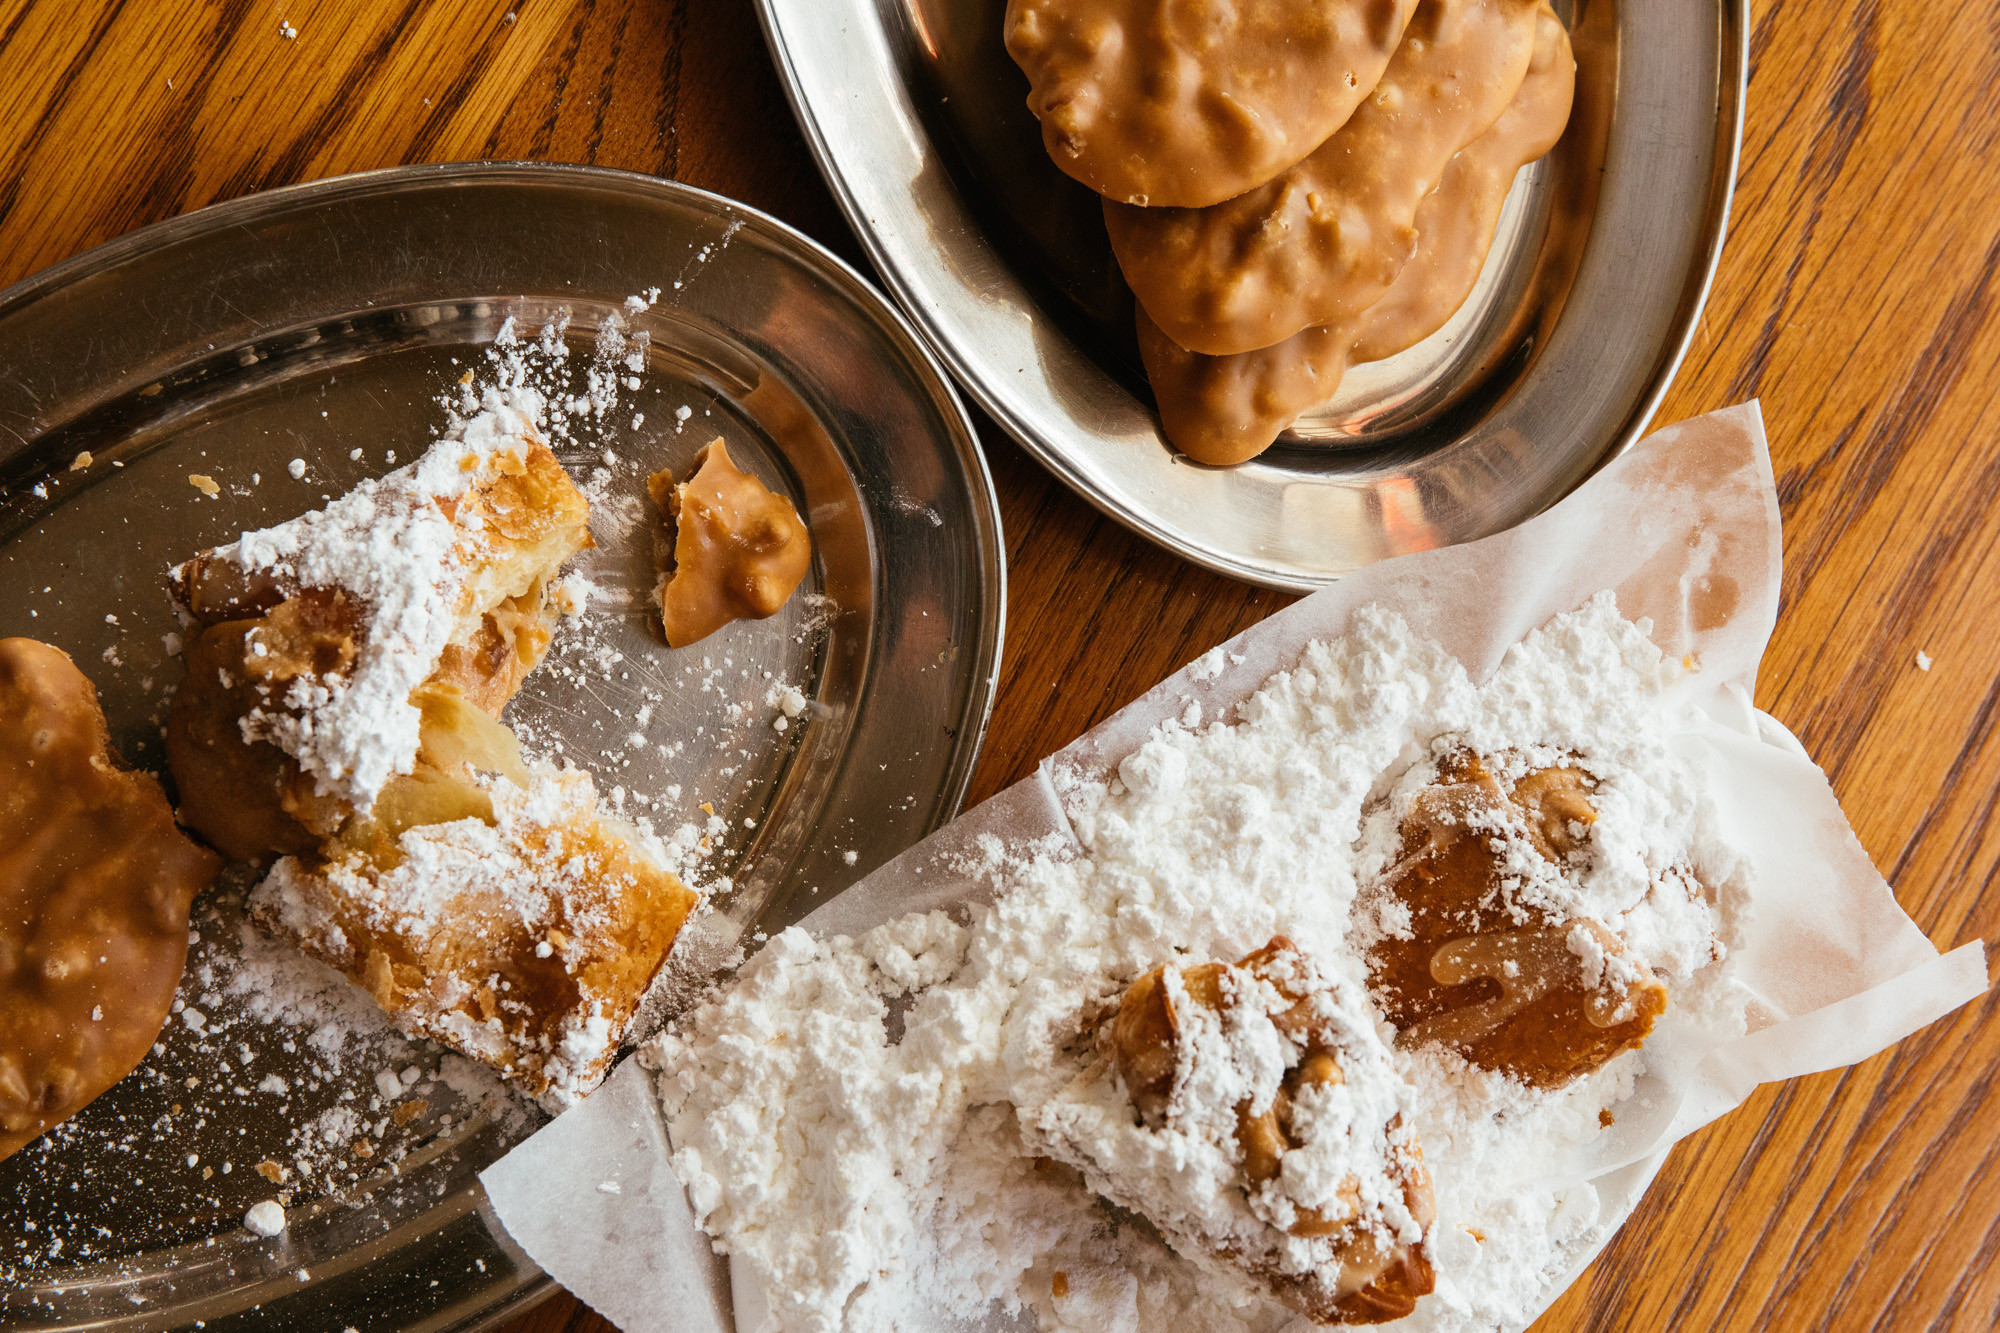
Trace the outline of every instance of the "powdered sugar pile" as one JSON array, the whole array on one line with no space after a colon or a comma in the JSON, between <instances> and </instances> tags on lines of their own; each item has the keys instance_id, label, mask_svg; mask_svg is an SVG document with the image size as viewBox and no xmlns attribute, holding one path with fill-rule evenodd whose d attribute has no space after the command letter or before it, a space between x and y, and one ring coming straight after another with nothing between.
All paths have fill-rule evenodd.
<instances>
[{"instance_id":1,"label":"powdered sugar pile","mask_svg":"<svg viewBox=\"0 0 2000 1333\"><path fill-rule=\"evenodd\" d=\"M1075 839L1009 846L988 839L982 871L998 895L961 924L938 912L891 922L853 940L784 932L747 963L732 987L677 1023L653 1047L679 1175L704 1226L755 1280L784 1330L925 1328L986 1310L1032 1308L1043 1328L1281 1328L1295 1317L1243 1279L1226 1280L1183 1238L1172 1255L1153 1229L1102 1203L1075 1171L1036 1163L1038 1153L1117 1166L1115 1196L1186 1237L1248 1205L1229 1175L1224 1133L1150 1161L1109 1080L1079 1084L1095 1054L1082 1022L1156 965L1237 959L1282 933L1318 963L1340 995L1358 1087L1330 1115L1367 1130L1401 1114L1435 1180L1438 1216L1425 1238L1438 1278L1410 1325L1441 1329L1518 1326L1600 1226L1594 1191L1546 1184L1632 1087L1646 1052L1631 1052L1557 1093L1537 1092L1438 1049L1395 1050L1366 990L1365 946L1395 922L1357 905L1397 855L1399 811L1434 771L1433 741L1586 768L1597 813L1564 906L1610 929L1671 988L1669 1018L1734 1030L1741 1006L1718 954L1738 928L1745 870L1719 841L1698 771L1673 749L1686 667L1665 659L1604 595L1526 638L1483 685L1391 613L1363 608L1340 640L1315 644L1225 721L1167 723L1106 778L1072 774L1059 785ZM1221 1080L1267 1078L1239 1065ZM1242 1090L1216 1085L1215 1107ZM1712 894L1682 890L1691 872ZM1110 1170L1090 1182L1114 1193Z\"/></svg>"}]
</instances>

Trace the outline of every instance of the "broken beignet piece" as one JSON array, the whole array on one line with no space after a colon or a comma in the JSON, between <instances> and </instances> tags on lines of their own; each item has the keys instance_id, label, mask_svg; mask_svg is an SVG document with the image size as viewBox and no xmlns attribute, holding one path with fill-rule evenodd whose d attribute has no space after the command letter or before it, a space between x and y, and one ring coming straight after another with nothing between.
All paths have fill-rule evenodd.
<instances>
[{"instance_id":1,"label":"broken beignet piece","mask_svg":"<svg viewBox=\"0 0 2000 1333\"><path fill-rule=\"evenodd\" d=\"M171 572L170 589L179 605L203 627L188 649L189 671L169 712L167 752L189 825L234 859L303 851L367 808L391 774L406 771L418 748L419 715L409 696L426 681L450 685L495 717L548 647L556 618L555 575L565 561L590 545L587 502L521 409L498 401L407 467L363 483L325 508L201 554Z\"/></svg>"},{"instance_id":2,"label":"broken beignet piece","mask_svg":"<svg viewBox=\"0 0 2000 1333\"><path fill-rule=\"evenodd\" d=\"M1595 782L1584 769L1566 764L1532 768L1507 781L1481 756L1457 750L1438 762L1435 782L1418 793L1401 823L1402 856L1384 875L1377 914L1398 924L1369 950L1370 986L1404 1047L1443 1044L1478 1066L1501 1071L1537 1087L1558 1087L1594 1071L1644 1040L1669 1001L1667 987L1610 927L1565 905L1563 890L1597 815L1590 798Z\"/></svg>"},{"instance_id":3,"label":"broken beignet piece","mask_svg":"<svg viewBox=\"0 0 2000 1333\"><path fill-rule=\"evenodd\" d=\"M168 726L169 755L191 823L222 850L247 861L282 854L250 899L256 920L365 988L403 1029L489 1063L557 1111L597 1085L698 897L668 869L666 851L645 831L604 815L587 773L528 763L497 716L548 648L561 602L556 576L564 560L590 544L587 502L534 429L537 402L489 393L485 409L431 448L418 463L362 485L327 507L198 557L174 572L175 597L205 627L191 646Z\"/></svg>"},{"instance_id":4,"label":"broken beignet piece","mask_svg":"<svg viewBox=\"0 0 2000 1333\"><path fill-rule=\"evenodd\" d=\"M666 515L672 538L672 569L660 588L662 624L668 646L678 648L696 642L735 620L767 618L781 608L809 571L812 553L808 530L790 501L734 465L720 437L696 456L694 473L687 482L676 484L670 471L659 471L648 478L648 491Z\"/></svg>"},{"instance_id":5,"label":"broken beignet piece","mask_svg":"<svg viewBox=\"0 0 2000 1333\"><path fill-rule=\"evenodd\" d=\"M416 695L423 717L422 745L412 773L389 780L366 816L352 821L316 855L282 858L251 896L251 912L260 925L337 968L373 997L406 1033L435 1040L500 1070L555 1112L582 1098L601 1080L648 986L661 966L698 897L666 868L664 850L638 829L602 814L588 774L525 762L511 733L450 687L427 686Z\"/></svg>"},{"instance_id":6,"label":"broken beignet piece","mask_svg":"<svg viewBox=\"0 0 2000 1333\"><path fill-rule=\"evenodd\" d=\"M119 764L94 687L61 650L27 638L0 639L0 1160L9 1156L107 1091L144 1059L167 1017L185 962L191 901L221 868L221 860L179 832L158 782Z\"/></svg>"},{"instance_id":7,"label":"broken beignet piece","mask_svg":"<svg viewBox=\"0 0 2000 1333\"><path fill-rule=\"evenodd\" d=\"M1375 1324L1407 1316L1434 1282L1423 1239L1435 1212L1420 1145L1403 1120L1404 1087L1358 996L1326 975L1288 939L1277 937L1233 966L1215 962L1158 968L1135 981L1096 1032L1102 1057L1063 1095L1028 1116L1045 1152L1079 1169L1100 1195L1149 1219L1184 1253L1226 1266L1320 1324Z\"/></svg>"}]
</instances>

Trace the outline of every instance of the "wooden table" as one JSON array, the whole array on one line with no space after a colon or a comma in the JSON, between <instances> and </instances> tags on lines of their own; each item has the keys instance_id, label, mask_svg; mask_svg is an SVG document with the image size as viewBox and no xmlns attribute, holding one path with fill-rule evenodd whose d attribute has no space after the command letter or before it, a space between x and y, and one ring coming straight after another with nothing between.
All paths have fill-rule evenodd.
<instances>
[{"instance_id":1,"label":"wooden table","mask_svg":"<svg viewBox=\"0 0 2000 1333\"><path fill-rule=\"evenodd\" d=\"M1757 701L1794 729L1832 778L1864 845L1939 947L2000 935L2000 737L2000 78L2000 7L1941 10L1909 0L1758 0L1750 109L1732 235L1699 337L1658 422L1761 396L1786 517L1784 604ZM493 157L588 162L671 176L771 210L858 263L861 255L817 177L775 81L748 0L138 0L0 0L0 285L138 226L265 187L400 163ZM1683 1143L1619 1238L1538 1329L1991 1329L2000 1325L2000 1030L1992 997L1859 1066L1760 1090L1744 1107ZM973 800L993 793L1187 660L1274 611L1288 599L1191 568L1106 521L985 424L1012 564L1007 658ZM517 1331L609 1327L565 1295L509 1325Z\"/></svg>"}]
</instances>

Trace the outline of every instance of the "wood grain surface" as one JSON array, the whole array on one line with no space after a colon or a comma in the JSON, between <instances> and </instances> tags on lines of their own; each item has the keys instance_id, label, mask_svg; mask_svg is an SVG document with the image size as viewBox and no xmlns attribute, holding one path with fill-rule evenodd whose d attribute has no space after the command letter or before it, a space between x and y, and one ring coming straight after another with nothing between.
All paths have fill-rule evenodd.
<instances>
[{"instance_id":1,"label":"wood grain surface","mask_svg":"<svg viewBox=\"0 0 2000 1333\"><path fill-rule=\"evenodd\" d=\"M1769 425L1786 521L1784 606L1757 701L1793 728L1830 775L1865 846L1939 947L2000 935L2000 736L2000 4L1940 8L1910 0L1756 0L1751 99L1734 223L1713 299L1660 424L1758 395ZM770 68L749 0L128 0L0 0L0 285L138 226L212 202L296 181L407 162L499 157L589 162L669 176L740 198L789 220L858 263L860 253L816 175ZM1760 1090L1744 1107L1678 1146L1637 1215L1538 1329L1992 1329L2000 1325L2000 1029L1991 997L1859 1066ZM1197 653L1271 613L1286 599L1188 567L1101 518L986 425L1012 562L1007 659L973 798L992 794ZM564 1295L509 1325L515 1332L609 1327Z\"/></svg>"}]
</instances>

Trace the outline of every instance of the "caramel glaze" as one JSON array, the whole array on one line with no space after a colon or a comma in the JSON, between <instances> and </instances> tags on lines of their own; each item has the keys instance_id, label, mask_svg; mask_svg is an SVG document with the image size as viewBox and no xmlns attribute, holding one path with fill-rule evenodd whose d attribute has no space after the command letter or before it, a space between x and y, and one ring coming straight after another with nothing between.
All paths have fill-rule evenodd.
<instances>
[{"instance_id":1,"label":"caramel glaze","mask_svg":"<svg viewBox=\"0 0 2000 1333\"><path fill-rule=\"evenodd\" d=\"M82 1109L143 1060L166 1019L185 963L190 902L221 868L221 860L180 833L157 781L119 766L94 689L64 652L31 639L0 639L0 1159Z\"/></svg>"},{"instance_id":2,"label":"caramel glaze","mask_svg":"<svg viewBox=\"0 0 2000 1333\"><path fill-rule=\"evenodd\" d=\"M1572 929L1589 929L1608 958L1626 953L1620 940L1597 924L1556 918L1539 908L1522 906L1518 916L1502 904L1501 853L1491 846L1496 821L1513 823L1542 858L1559 864L1581 844L1575 829L1595 822L1588 775L1572 767L1554 767L1529 772L1506 790L1477 756L1465 754L1450 759L1403 826L1405 857L1389 874L1389 890L1409 908L1412 939L1384 939L1370 951L1370 986L1404 1046L1443 1042L1479 1066L1502 1071L1537 1087L1560 1087L1641 1043L1668 1002L1667 989L1640 964L1638 981L1587 989L1582 962L1568 947Z\"/></svg>"},{"instance_id":3,"label":"caramel glaze","mask_svg":"<svg viewBox=\"0 0 2000 1333\"><path fill-rule=\"evenodd\" d=\"M1060 169L1101 194L1135 205L1196 207L1217 204L1265 183L1326 142L1377 84L1410 19L1416 0L1261 0L1256 4L1194 3L1160 4L1158 0L1009 0L1004 29L1007 49L1031 81L1028 105L1041 123L1045 147Z\"/></svg>"},{"instance_id":4,"label":"caramel glaze","mask_svg":"<svg viewBox=\"0 0 2000 1333\"><path fill-rule=\"evenodd\" d=\"M1238 464L1263 452L1300 414L1333 398L1349 365L1393 356L1435 333L1458 311L1477 281L1517 170L1551 150L1567 124L1574 87L1575 66L1567 34L1546 6L1538 14L1535 54L1528 76L1498 122L1452 158L1438 186L1417 211L1418 247L1381 300L1350 321L1307 329L1272 347L1228 356L1207 356L1180 348L1139 307L1136 318L1139 344L1167 439L1189 457L1213 465Z\"/></svg>"},{"instance_id":5,"label":"caramel glaze","mask_svg":"<svg viewBox=\"0 0 2000 1333\"><path fill-rule=\"evenodd\" d=\"M779 610L809 571L812 555L809 532L790 501L734 465L719 437L696 456L696 472L687 482L676 485L669 471L656 472L648 479L648 491L666 513L673 532L673 567L661 590L662 623L668 645L677 648L696 642L735 620L765 618Z\"/></svg>"},{"instance_id":6,"label":"caramel glaze","mask_svg":"<svg viewBox=\"0 0 2000 1333\"><path fill-rule=\"evenodd\" d=\"M1352 1226L1360 1210L1359 1183L1350 1180L1340 1193L1339 1213L1301 1207L1288 1234L1304 1237L1346 1237L1338 1252L1338 1276L1284 1273L1228 1252L1221 1256L1249 1267L1287 1304L1322 1324L1375 1324L1412 1314L1419 1297L1433 1290L1433 1271L1421 1244L1384 1246L1374 1232ZM1221 1010L1232 971L1268 980L1292 1006L1272 1019L1275 1026L1300 1049L1300 1058L1288 1068L1270 1107L1256 1115L1247 1101L1235 1108L1246 1181L1253 1187L1278 1178L1284 1153L1298 1145L1293 1132L1293 1102L1305 1086L1343 1083L1345 1074L1311 999L1288 984L1294 969L1273 966L1298 947L1280 935L1231 967L1216 962L1177 969L1188 1000L1206 1009ZM1165 968L1156 968L1131 984L1111 1020L1110 1035L1115 1067L1136 1111L1148 1125L1163 1125L1176 1078L1180 1022L1165 982ZM1434 1214L1430 1185L1419 1155L1403 1179L1406 1205L1427 1227Z\"/></svg>"},{"instance_id":7,"label":"caramel glaze","mask_svg":"<svg viewBox=\"0 0 2000 1333\"><path fill-rule=\"evenodd\" d=\"M1312 154L1263 186L1221 204L1202 209L1140 208L1107 199L1104 209L1112 246L1129 284L1153 321L1177 345L1212 356L1270 347L1311 326L1348 321L1381 299L1417 245L1416 213L1454 155L1494 124L1526 77L1535 42L1538 0L1422 0L1380 83L1341 128Z\"/></svg>"}]
</instances>

